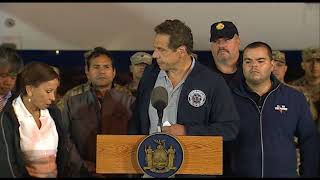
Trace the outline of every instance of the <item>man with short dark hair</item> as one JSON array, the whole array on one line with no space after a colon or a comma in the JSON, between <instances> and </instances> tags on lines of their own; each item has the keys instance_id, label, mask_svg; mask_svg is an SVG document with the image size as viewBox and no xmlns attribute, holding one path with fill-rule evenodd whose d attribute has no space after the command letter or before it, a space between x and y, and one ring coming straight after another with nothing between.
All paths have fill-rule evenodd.
<instances>
[{"instance_id":1,"label":"man with short dark hair","mask_svg":"<svg viewBox=\"0 0 320 180\"><path fill-rule=\"evenodd\" d=\"M116 73L113 59L109 52L104 48L100 47L96 47L85 55L86 63L85 72L88 79L89 85L88 89L80 94L72 96L66 100L62 114L64 119L65 125L70 132L71 138L75 145L73 150L78 156L77 163L81 169L81 173L80 176L101 177L113 177L112 175L108 176L101 175L96 173L96 138L97 134L121 134L123 135L128 133L128 122L132 115L131 106L133 105L135 98L112 87L112 83Z\"/></svg>"},{"instance_id":2,"label":"man with short dark hair","mask_svg":"<svg viewBox=\"0 0 320 180\"><path fill-rule=\"evenodd\" d=\"M151 134L157 132L157 125L158 121L157 110L150 104L151 93L154 88L161 86L165 88L169 95L168 100L168 106L164 109L162 122L168 126L163 126L162 131L173 135L215 135L222 136L224 141L228 141L232 140L236 137L238 130L238 117L229 88L221 76L202 65L192 57L193 43L193 36L190 28L178 19L173 20L167 20L155 27L154 49L153 56L156 60L151 65L147 67L140 81L133 118L130 122L130 134Z\"/></svg>"},{"instance_id":3,"label":"man with short dark hair","mask_svg":"<svg viewBox=\"0 0 320 180\"><path fill-rule=\"evenodd\" d=\"M232 162L234 176L253 177L298 177L296 169L296 149L294 137L298 137L298 144L301 150L301 160L300 175L306 177L314 177L318 176L317 172L319 165L319 139L315 125L312 119L308 104L303 94L293 88L281 83L272 73L274 66L271 47L267 44L263 42L254 42L245 47L243 54L243 70L244 78L240 85L232 89L234 98L240 118L240 130L236 139L233 143Z\"/></svg>"},{"instance_id":4,"label":"man with short dark hair","mask_svg":"<svg viewBox=\"0 0 320 180\"><path fill-rule=\"evenodd\" d=\"M22 58L17 54L16 50L4 46L0 46L0 112L1 112L9 98L11 98L16 84L17 76L22 70L24 65L23 62Z\"/></svg>"},{"instance_id":5,"label":"man with short dark hair","mask_svg":"<svg viewBox=\"0 0 320 180\"><path fill-rule=\"evenodd\" d=\"M90 90L91 82L87 75L87 77L88 81L84 83L78 85L72 88L65 93L61 99L60 97L56 104L61 111L63 110L64 106L64 104L70 97L81 94ZM126 88L122 88L124 87L114 82L114 79L113 82L111 84L112 89L116 89L117 90L129 94L127 95L132 95L132 93ZM96 51L92 50L84 53L85 65L85 69L89 68L88 67L88 58L91 53L95 52ZM111 55L109 51L108 50L108 54L111 58ZM114 66L114 59L112 59L112 62ZM99 47L96 48L99 49Z\"/></svg>"}]
</instances>

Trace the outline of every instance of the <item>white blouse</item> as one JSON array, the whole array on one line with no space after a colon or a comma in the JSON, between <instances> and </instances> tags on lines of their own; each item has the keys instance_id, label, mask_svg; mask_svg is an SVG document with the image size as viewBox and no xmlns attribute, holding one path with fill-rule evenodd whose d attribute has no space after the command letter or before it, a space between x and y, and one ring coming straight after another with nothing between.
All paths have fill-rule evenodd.
<instances>
[{"instance_id":1,"label":"white blouse","mask_svg":"<svg viewBox=\"0 0 320 180\"><path fill-rule=\"evenodd\" d=\"M40 130L38 127L32 115L26 108L22 100L21 95L14 100L12 104L19 123L20 125L19 129L20 137L20 143L21 149L27 162L33 162L42 157L45 157L49 155L54 155L56 156L58 144L58 135L54 121L50 115L48 109L40 110L40 117L41 125Z\"/></svg>"}]
</instances>

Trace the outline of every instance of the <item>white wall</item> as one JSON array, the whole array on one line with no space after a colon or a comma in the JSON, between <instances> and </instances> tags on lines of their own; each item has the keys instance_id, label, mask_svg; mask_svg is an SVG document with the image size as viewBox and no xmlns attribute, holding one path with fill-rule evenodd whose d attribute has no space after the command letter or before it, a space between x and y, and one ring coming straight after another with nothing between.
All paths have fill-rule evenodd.
<instances>
[{"instance_id":1,"label":"white wall","mask_svg":"<svg viewBox=\"0 0 320 180\"><path fill-rule=\"evenodd\" d=\"M191 27L194 37L194 50L209 50L209 40L210 26L213 22L223 20L231 20L237 25L242 42L241 48L253 41L264 41L270 44L274 49L291 50L298 50L312 46L320 47L320 4L312 3L0 3L0 41L12 41L18 43L18 49L35 49L46 50L53 49L76 50L90 49L93 47L101 45L110 50L153 50L152 44L154 35L153 27L169 18L177 18L182 20ZM15 26L10 28L5 26L4 21L8 18L12 18L16 21Z\"/></svg>"}]
</instances>

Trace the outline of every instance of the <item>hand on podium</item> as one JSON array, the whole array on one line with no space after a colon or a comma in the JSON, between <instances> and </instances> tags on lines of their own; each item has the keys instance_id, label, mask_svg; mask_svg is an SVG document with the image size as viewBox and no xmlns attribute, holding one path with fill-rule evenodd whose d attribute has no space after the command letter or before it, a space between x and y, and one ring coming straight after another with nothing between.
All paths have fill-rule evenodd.
<instances>
[{"instance_id":1,"label":"hand on podium","mask_svg":"<svg viewBox=\"0 0 320 180\"><path fill-rule=\"evenodd\" d=\"M185 129L184 125L176 124L172 124L174 125L167 126L163 126L162 128L162 132L177 136L182 135L186 135Z\"/></svg>"}]
</instances>

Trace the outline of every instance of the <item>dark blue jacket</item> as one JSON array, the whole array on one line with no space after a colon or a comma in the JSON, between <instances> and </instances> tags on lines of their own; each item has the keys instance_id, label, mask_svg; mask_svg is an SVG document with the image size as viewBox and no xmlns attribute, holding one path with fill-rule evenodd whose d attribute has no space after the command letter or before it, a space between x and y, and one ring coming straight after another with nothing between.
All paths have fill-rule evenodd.
<instances>
[{"instance_id":1,"label":"dark blue jacket","mask_svg":"<svg viewBox=\"0 0 320 180\"><path fill-rule=\"evenodd\" d=\"M294 142L294 136L298 137L301 154L301 176L317 176L317 170L319 162L318 153L318 136L314 122L311 116L308 104L303 94L288 86L278 82L276 78L272 78L274 82L280 84L269 92L264 102L260 112L255 102L250 97L244 86L244 82L236 88L232 89L235 101L240 118L240 128L239 133L233 145L233 170L235 176L256 177L297 177L296 169L297 165L296 159L296 146Z\"/></svg>"},{"instance_id":2,"label":"dark blue jacket","mask_svg":"<svg viewBox=\"0 0 320 180\"><path fill-rule=\"evenodd\" d=\"M230 90L222 77L201 64L197 61L195 61L195 66L184 82L179 99L177 117L177 123L185 126L187 135L222 135L225 141L234 139L238 133L239 119L232 97ZM160 71L159 67L156 62L154 62L145 69L143 76L139 84L135 110L134 111L133 118L130 122L129 129L129 134L149 134L150 122L148 111L150 100L150 96L155 84L158 75ZM193 90L202 90L206 96L206 101L201 107L193 107L188 101L188 94Z\"/></svg>"}]
</instances>

